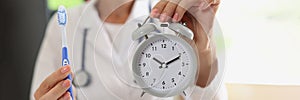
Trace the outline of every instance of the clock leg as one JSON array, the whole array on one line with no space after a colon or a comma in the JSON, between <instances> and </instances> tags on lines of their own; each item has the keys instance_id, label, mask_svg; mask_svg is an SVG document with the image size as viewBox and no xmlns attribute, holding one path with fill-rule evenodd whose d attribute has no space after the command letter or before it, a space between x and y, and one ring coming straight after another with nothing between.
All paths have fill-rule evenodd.
<instances>
[{"instance_id":1,"label":"clock leg","mask_svg":"<svg viewBox=\"0 0 300 100\"><path fill-rule=\"evenodd\" d=\"M185 91L184 90L183 93L185 97L186 95Z\"/></svg>"},{"instance_id":2,"label":"clock leg","mask_svg":"<svg viewBox=\"0 0 300 100\"><path fill-rule=\"evenodd\" d=\"M141 97L143 97L145 93L144 90L140 96Z\"/></svg>"}]
</instances>

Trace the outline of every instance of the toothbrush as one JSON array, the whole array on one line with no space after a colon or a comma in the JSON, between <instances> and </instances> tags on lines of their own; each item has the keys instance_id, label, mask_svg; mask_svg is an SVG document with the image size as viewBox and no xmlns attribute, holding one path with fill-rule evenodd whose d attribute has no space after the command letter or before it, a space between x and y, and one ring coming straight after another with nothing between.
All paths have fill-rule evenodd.
<instances>
[{"instance_id":1,"label":"toothbrush","mask_svg":"<svg viewBox=\"0 0 300 100\"><path fill-rule=\"evenodd\" d=\"M58 23L59 27L60 25L62 36L62 66L65 66L70 64L68 57L68 51L67 42L66 31L67 15L66 8L63 6L59 6L57 13ZM72 84L68 90L66 90L70 93L71 99L72 100L74 100L73 95L72 86ZM65 79L70 79L68 80L72 81L72 77L70 73Z\"/></svg>"}]
</instances>

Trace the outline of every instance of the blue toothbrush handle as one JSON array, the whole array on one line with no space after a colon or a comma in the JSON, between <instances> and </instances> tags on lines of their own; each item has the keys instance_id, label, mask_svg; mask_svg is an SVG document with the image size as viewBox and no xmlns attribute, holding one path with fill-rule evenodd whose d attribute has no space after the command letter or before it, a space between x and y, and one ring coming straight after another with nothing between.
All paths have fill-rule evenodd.
<instances>
[{"instance_id":1,"label":"blue toothbrush handle","mask_svg":"<svg viewBox=\"0 0 300 100\"><path fill-rule=\"evenodd\" d=\"M62 65L65 66L70 64L68 57L68 52L67 47L63 47L62 50ZM69 89L67 91L69 92L72 99L73 100L74 100L73 95L72 84ZM65 80L68 79L71 81L72 81L72 77L70 73L65 79Z\"/></svg>"}]
</instances>

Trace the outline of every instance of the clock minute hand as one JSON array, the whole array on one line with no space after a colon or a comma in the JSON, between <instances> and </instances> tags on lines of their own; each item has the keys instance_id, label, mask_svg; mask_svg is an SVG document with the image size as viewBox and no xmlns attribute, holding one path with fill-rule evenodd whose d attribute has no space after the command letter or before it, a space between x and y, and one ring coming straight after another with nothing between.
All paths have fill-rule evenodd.
<instances>
[{"instance_id":1,"label":"clock minute hand","mask_svg":"<svg viewBox=\"0 0 300 100\"><path fill-rule=\"evenodd\" d=\"M180 57L181 56L177 56L177 57L167 62L166 65L167 65L179 59Z\"/></svg>"}]
</instances>

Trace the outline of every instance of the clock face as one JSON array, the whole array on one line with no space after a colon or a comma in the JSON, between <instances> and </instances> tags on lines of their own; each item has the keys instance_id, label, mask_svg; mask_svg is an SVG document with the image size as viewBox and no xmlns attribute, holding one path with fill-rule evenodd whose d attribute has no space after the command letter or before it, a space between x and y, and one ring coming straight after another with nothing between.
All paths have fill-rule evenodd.
<instances>
[{"instance_id":1,"label":"clock face","mask_svg":"<svg viewBox=\"0 0 300 100\"><path fill-rule=\"evenodd\" d=\"M135 78L137 79L137 83L144 88L146 92L152 93L154 95L162 97L168 96L172 96L181 93L189 85L194 81L197 68L197 62L195 53L190 45L183 40L175 36L171 35L154 35L154 36L145 41L140 45L135 54L133 61L133 70L135 74Z\"/></svg>"}]
</instances>

